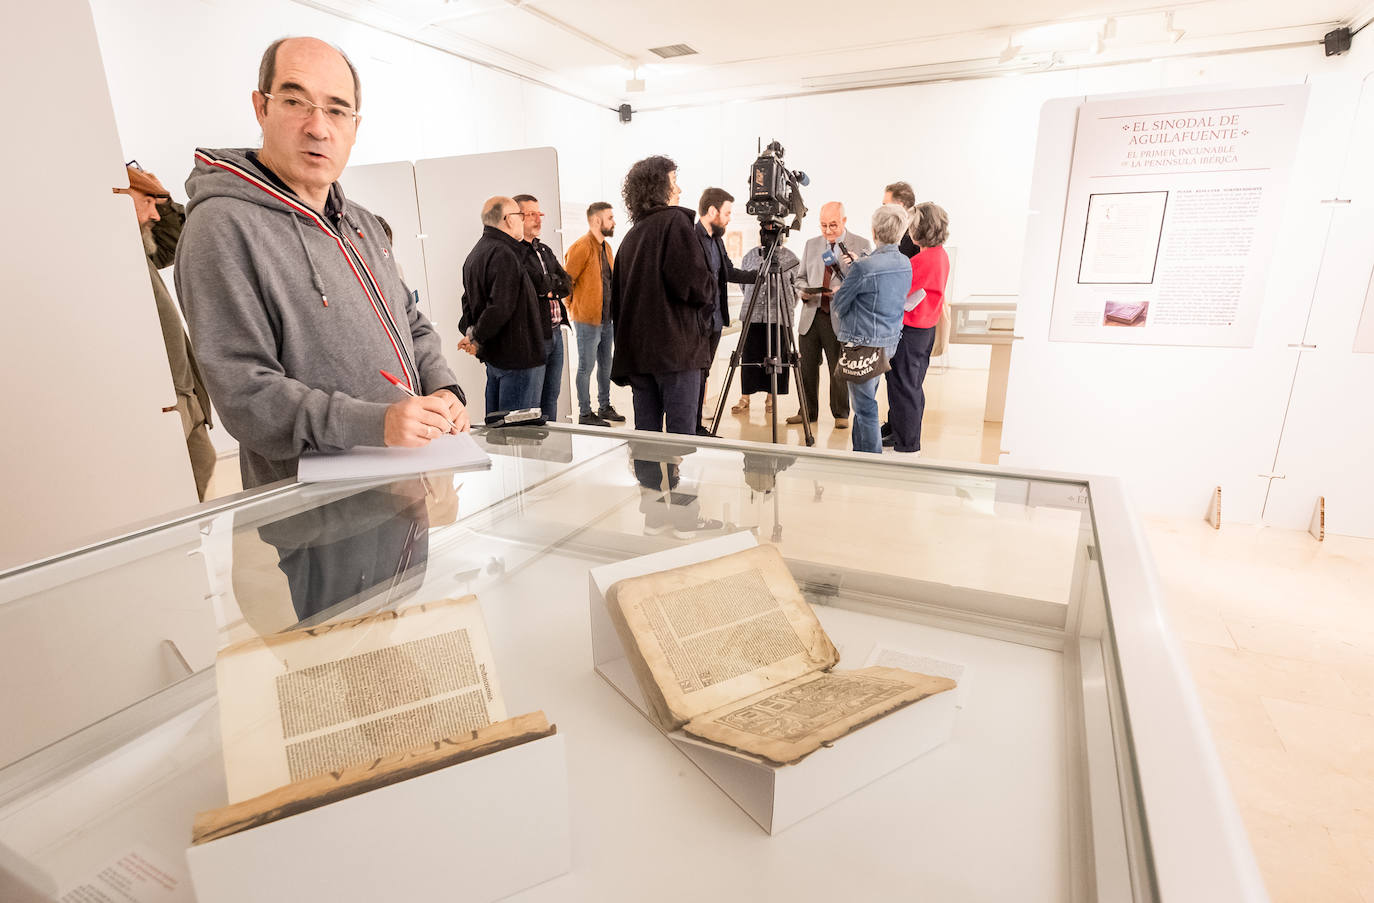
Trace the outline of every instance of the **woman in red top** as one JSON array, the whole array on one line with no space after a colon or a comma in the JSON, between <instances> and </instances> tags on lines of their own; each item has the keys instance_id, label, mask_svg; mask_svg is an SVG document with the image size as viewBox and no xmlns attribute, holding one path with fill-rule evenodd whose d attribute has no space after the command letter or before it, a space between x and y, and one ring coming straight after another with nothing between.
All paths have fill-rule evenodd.
<instances>
[{"instance_id":1,"label":"woman in red top","mask_svg":"<svg viewBox=\"0 0 1374 903\"><path fill-rule=\"evenodd\" d=\"M937 326L942 312L950 265L943 246L948 236L948 215L940 206L928 202L916 205L910 236L922 251L911 259L912 282L899 345L891 361L891 369L887 376L889 415L895 452L919 453L921 428L925 404L923 381L929 367Z\"/></svg>"}]
</instances>

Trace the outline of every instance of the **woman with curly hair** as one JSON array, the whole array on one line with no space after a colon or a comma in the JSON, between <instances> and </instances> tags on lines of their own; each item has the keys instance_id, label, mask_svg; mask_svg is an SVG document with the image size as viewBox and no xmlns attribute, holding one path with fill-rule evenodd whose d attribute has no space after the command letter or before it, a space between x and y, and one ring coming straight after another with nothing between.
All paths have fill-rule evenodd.
<instances>
[{"instance_id":1,"label":"woman with curly hair","mask_svg":"<svg viewBox=\"0 0 1374 903\"><path fill-rule=\"evenodd\" d=\"M624 179L623 198L633 225L621 243L612 277L611 309L615 344L610 378L618 384L631 386L635 429L695 435L701 371L708 366L711 308L715 301L711 276L700 244L693 233L693 211L677 205L680 195L676 179L676 164L665 156L652 156L634 164Z\"/></svg>"}]
</instances>

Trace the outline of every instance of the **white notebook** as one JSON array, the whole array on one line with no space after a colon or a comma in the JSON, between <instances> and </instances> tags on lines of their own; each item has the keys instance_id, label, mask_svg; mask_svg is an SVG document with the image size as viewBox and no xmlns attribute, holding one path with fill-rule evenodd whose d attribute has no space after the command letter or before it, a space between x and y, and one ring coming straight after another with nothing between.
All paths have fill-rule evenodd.
<instances>
[{"instance_id":1,"label":"white notebook","mask_svg":"<svg viewBox=\"0 0 1374 903\"><path fill-rule=\"evenodd\" d=\"M402 476L440 470L466 470L485 469L491 467L490 456L477 445L469 432L454 435L443 435L420 448L372 447L360 446L341 453L306 452L299 458L298 481L302 483L370 479L393 476Z\"/></svg>"}]
</instances>

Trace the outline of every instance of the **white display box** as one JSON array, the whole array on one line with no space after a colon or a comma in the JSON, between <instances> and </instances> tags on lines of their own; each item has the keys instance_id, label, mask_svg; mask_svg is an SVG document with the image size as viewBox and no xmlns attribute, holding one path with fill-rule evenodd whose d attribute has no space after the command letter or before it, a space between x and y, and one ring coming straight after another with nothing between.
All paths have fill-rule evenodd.
<instances>
[{"instance_id":1,"label":"white display box","mask_svg":"<svg viewBox=\"0 0 1374 903\"><path fill-rule=\"evenodd\" d=\"M198 903L298 903L303 900L327 900L333 903L375 903L379 901L462 900L466 903L488 903L569 872L571 857L568 781L563 735L556 734L387 786L188 849L187 859Z\"/></svg>"},{"instance_id":2,"label":"white display box","mask_svg":"<svg viewBox=\"0 0 1374 903\"><path fill-rule=\"evenodd\" d=\"M953 690L933 696L899 710L836 741L833 747L821 749L794 765L778 766L695 739L678 730L667 734L672 743L768 833L776 834L946 742L953 734L959 699ZM605 605L606 590L618 580L712 559L758 545L752 534L742 531L590 570L589 579L589 604L595 670L653 723L643 696ZM832 641L842 645L842 637L832 636Z\"/></svg>"}]
</instances>

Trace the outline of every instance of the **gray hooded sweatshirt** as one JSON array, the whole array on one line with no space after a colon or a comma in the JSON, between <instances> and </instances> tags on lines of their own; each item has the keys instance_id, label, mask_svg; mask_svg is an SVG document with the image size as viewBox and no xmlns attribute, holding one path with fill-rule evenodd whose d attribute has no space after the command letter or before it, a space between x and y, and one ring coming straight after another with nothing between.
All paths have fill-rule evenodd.
<instances>
[{"instance_id":1,"label":"gray hooded sweatshirt","mask_svg":"<svg viewBox=\"0 0 1374 903\"><path fill-rule=\"evenodd\" d=\"M440 339L403 284L379 222L369 211L345 199L338 182L331 187L326 216L316 212L248 159L248 150L197 150L195 167L187 181L187 218L176 253L175 284L211 397L225 427L240 442L240 466L245 489L296 475L298 457L305 450L338 451L361 445L383 446L385 410L405 395L379 375L385 369L422 396L446 387L463 397L441 351Z\"/></svg>"}]
</instances>

